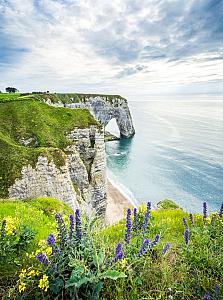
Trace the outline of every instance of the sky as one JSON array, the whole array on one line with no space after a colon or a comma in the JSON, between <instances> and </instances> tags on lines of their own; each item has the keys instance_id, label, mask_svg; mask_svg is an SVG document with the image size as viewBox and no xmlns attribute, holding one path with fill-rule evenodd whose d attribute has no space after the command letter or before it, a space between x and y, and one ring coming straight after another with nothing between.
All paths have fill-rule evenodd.
<instances>
[{"instance_id":1,"label":"sky","mask_svg":"<svg viewBox=\"0 0 223 300\"><path fill-rule=\"evenodd\" d=\"M72 92L119 94L136 99L149 94L178 94L223 93L223 0L76 0L0 0L0 90L4 90L5 86L14 86L23 92L31 91Z\"/></svg>"}]
</instances>

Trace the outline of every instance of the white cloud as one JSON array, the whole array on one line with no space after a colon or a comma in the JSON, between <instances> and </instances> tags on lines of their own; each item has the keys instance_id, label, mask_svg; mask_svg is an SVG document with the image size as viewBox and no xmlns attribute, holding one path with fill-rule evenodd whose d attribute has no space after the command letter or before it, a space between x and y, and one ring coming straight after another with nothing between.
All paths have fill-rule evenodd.
<instances>
[{"instance_id":1,"label":"white cloud","mask_svg":"<svg viewBox=\"0 0 223 300\"><path fill-rule=\"evenodd\" d=\"M39 1L9 0L0 5L0 15L3 21L0 30L0 35L3 45L0 46L0 90L9 84L15 86L24 91L31 90L72 91L118 93L124 95L184 91L190 86L191 92L198 91L198 85L202 86L206 85L209 92L219 92L221 88L222 68L222 50L220 41L222 33L213 20L213 33L207 21L199 19L200 14L208 14L210 20L215 10L219 9L217 1L211 0L197 1L197 8L196 1L131 1L114 0L110 2L105 1L75 0L60 1L44 0ZM210 10L211 1L216 4ZM206 39L212 34L210 40Z\"/></svg>"}]
</instances>

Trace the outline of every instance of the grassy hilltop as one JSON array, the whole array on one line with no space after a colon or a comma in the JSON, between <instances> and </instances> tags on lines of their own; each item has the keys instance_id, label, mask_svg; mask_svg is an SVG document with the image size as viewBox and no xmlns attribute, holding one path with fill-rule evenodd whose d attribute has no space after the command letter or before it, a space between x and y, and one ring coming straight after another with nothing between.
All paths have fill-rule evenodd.
<instances>
[{"instance_id":1,"label":"grassy hilltop","mask_svg":"<svg viewBox=\"0 0 223 300\"><path fill-rule=\"evenodd\" d=\"M62 150L70 143L66 136L66 134L76 127L81 128L85 128L91 125L100 126L87 109L72 109L60 107L53 107L46 104L41 101L41 95L34 95L20 96L20 94L0 94L0 183L0 198L7 197L7 192L9 187L20 174L23 165L31 164L35 166L38 156L43 155L54 161L56 165L60 166L64 164L64 154ZM23 142L30 139L29 145L25 146Z\"/></svg>"},{"instance_id":2,"label":"grassy hilltop","mask_svg":"<svg viewBox=\"0 0 223 300\"><path fill-rule=\"evenodd\" d=\"M88 219L77 210L74 215L68 215L73 212L64 204L54 199L35 199L24 201L0 201L0 218L2 224L0 231L0 296L4 299L109 299L125 300L158 299L194 300L199 299L223 299L222 275L223 261L223 230L222 207L220 213L209 215L204 204L204 215L189 215L178 207L173 208L173 204L167 200L159 210L150 211L150 205L141 207L136 211L128 211L126 219L112 226L104 227L99 220Z\"/></svg>"}]
</instances>

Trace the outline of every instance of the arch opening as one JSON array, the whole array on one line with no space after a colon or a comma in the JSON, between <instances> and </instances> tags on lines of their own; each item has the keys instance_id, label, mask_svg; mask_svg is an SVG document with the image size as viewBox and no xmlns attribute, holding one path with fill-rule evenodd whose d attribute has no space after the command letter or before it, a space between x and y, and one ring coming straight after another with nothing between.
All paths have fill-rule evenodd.
<instances>
[{"instance_id":1,"label":"arch opening","mask_svg":"<svg viewBox=\"0 0 223 300\"><path fill-rule=\"evenodd\" d=\"M120 136L120 130L118 126L117 122L115 118L112 118L105 127L105 132L108 132L115 136L119 138Z\"/></svg>"}]
</instances>

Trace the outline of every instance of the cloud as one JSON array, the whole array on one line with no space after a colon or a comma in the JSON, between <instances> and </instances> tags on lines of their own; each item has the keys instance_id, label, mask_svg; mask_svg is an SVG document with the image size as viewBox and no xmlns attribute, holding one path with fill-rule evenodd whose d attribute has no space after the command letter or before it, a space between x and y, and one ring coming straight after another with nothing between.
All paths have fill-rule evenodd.
<instances>
[{"instance_id":1,"label":"cloud","mask_svg":"<svg viewBox=\"0 0 223 300\"><path fill-rule=\"evenodd\" d=\"M183 86L185 84L193 84L200 81L201 76L209 84L208 76L215 73L216 87L212 81L209 89L218 90L222 76L222 69L220 65L223 54L223 23L222 18L223 4L222 0L137 0L114 0L110 2L102 0L95 0L93 6L91 0L5 0L0 3L0 38L1 42L0 51L0 89L9 84L15 84L21 90L40 89L47 89L64 91L71 90L103 92L126 93L136 92L141 93L142 89L150 91L165 91L164 84L168 90L169 85Z\"/></svg>"}]
</instances>

